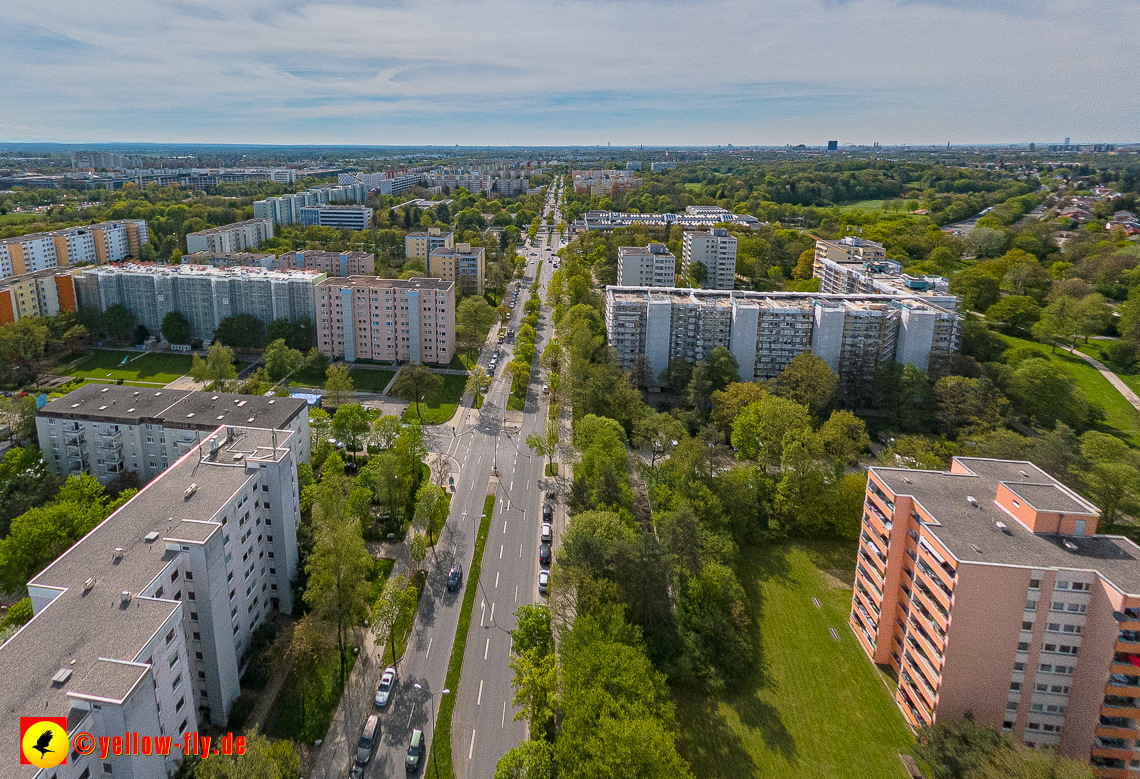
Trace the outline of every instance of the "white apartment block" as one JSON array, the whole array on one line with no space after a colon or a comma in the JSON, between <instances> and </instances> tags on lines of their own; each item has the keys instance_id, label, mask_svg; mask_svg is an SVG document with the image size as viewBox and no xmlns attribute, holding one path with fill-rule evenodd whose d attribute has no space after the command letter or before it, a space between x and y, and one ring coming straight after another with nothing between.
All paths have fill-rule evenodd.
<instances>
[{"instance_id":1,"label":"white apartment block","mask_svg":"<svg viewBox=\"0 0 1140 779\"><path fill-rule=\"evenodd\" d=\"M371 226L373 209L363 206L331 205L323 206L305 206L300 209L300 225L305 226L325 226L356 231L365 231Z\"/></svg>"},{"instance_id":2,"label":"white apartment block","mask_svg":"<svg viewBox=\"0 0 1140 779\"><path fill-rule=\"evenodd\" d=\"M838 374L848 397L858 397L866 390L884 361L892 359L927 369L960 349L960 316L916 298L873 296L847 296L795 293L613 287L607 287L605 316L609 342L616 350L622 370L630 370L643 357L647 362L647 383L652 389L658 386L658 379L673 359L706 360L716 346L726 346L737 359L743 381L774 379L796 355L810 350L822 357Z\"/></svg>"},{"instance_id":3,"label":"white apartment block","mask_svg":"<svg viewBox=\"0 0 1140 779\"><path fill-rule=\"evenodd\" d=\"M833 241L816 238L815 253L815 262L826 259L841 263L876 263L885 261L885 249L882 244L853 236L845 236L837 241Z\"/></svg>"},{"instance_id":4,"label":"white apartment block","mask_svg":"<svg viewBox=\"0 0 1140 779\"><path fill-rule=\"evenodd\" d=\"M572 226L575 231L598 230L609 232L618 228L640 225L663 227L679 226L687 230L708 229L719 223L727 223L758 230L763 224L755 217L748 214L735 214L723 208L712 206L688 206L684 214L668 213L648 213L616 212L595 210L587 212L580 220L576 220Z\"/></svg>"},{"instance_id":5,"label":"white apartment block","mask_svg":"<svg viewBox=\"0 0 1140 779\"><path fill-rule=\"evenodd\" d=\"M710 289L730 290L734 288L736 267L737 239L724 228L714 228L707 231L685 232L683 236L682 265L683 270L688 271L690 264L694 262L701 263L707 270L707 277L704 287Z\"/></svg>"},{"instance_id":6,"label":"white apartment block","mask_svg":"<svg viewBox=\"0 0 1140 779\"><path fill-rule=\"evenodd\" d=\"M240 252L257 248L266 240L273 237L273 220L266 218L256 218L188 234L186 238L187 252L192 253L202 251L227 253Z\"/></svg>"},{"instance_id":7,"label":"white apartment block","mask_svg":"<svg viewBox=\"0 0 1140 779\"><path fill-rule=\"evenodd\" d=\"M618 286L637 286L672 287L676 285L676 259L663 243L651 243L645 247L618 247L617 274Z\"/></svg>"},{"instance_id":8,"label":"white apartment block","mask_svg":"<svg viewBox=\"0 0 1140 779\"><path fill-rule=\"evenodd\" d=\"M915 296L926 300L937 306L956 311L959 303L958 297L949 293L949 283L946 278L935 276L913 276L901 273L901 264L884 258L882 245L861 239L848 237L836 242L817 240L812 275L820 280L820 292L836 294L874 294Z\"/></svg>"},{"instance_id":9,"label":"white apartment block","mask_svg":"<svg viewBox=\"0 0 1140 779\"><path fill-rule=\"evenodd\" d=\"M17 779L83 779L106 776L129 779L156 779L174 774L182 752L172 747L169 755L70 755L67 764L46 771L19 764L17 715L66 717L69 737L82 730L98 738L120 736L129 731L178 740L208 723L224 727L250 655L251 636L275 608L289 614L294 606L290 583L297 571L298 486L290 432L221 425L33 579L28 586L35 616L0 648L0 700L11 726L0 729L0 775Z\"/></svg>"},{"instance_id":10,"label":"white apartment block","mask_svg":"<svg viewBox=\"0 0 1140 779\"><path fill-rule=\"evenodd\" d=\"M0 240L0 278L20 276L49 268L67 267L79 264L91 264L120 261L128 257L138 257L140 246L150 240L146 223L142 220L124 220L31 234Z\"/></svg>"},{"instance_id":11,"label":"white apartment block","mask_svg":"<svg viewBox=\"0 0 1140 779\"><path fill-rule=\"evenodd\" d=\"M220 425L245 425L294 433L287 441L297 462L310 461L308 412L302 399L163 389L142 389L125 386L88 383L62 397L51 401L36 412L37 437L44 459L54 471L66 477L86 472L105 484L124 472L135 471L144 484L155 478L199 443L202 437Z\"/></svg>"},{"instance_id":12,"label":"white apartment block","mask_svg":"<svg viewBox=\"0 0 1140 779\"><path fill-rule=\"evenodd\" d=\"M80 309L106 310L111 305L122 303L133 313L137 322L145 325L152 334L159 335L164 316L171 311L181 311L189 321L192 339L210 340L222 319L242 314L250 314L267 323L279 318L295 321L316 319L314 286L326 276L319 270L271 270L256 266L218 267L195 265L159 265L139 263L90 267L75 276L75 287Z\"/></svg>"},{"instance_id":13,"label":"white apartment block","mask_svg":"<svg viewBox=\"0 0 1140 779\"><path fill-rule=\"evenodd\" d=\"M431 278L389 279L367 276L353 276L348 278L329 278L316 285L318 316L316 320L318 348L332 359L422 363L449 364L455 352L455 282Z\"/></svg>"}]
</instances>

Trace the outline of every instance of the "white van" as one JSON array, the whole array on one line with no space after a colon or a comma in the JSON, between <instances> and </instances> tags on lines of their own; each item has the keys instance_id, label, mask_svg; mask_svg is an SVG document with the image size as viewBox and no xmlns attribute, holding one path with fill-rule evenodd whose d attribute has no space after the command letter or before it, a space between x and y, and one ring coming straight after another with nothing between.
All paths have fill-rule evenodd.
<instances>
[{"instance_id":1,"label":"white van","mask_svg":"<svg viewBox=\"0 0 1140 779\"><path fill-rule=\"evenodd\" d=\"M362 735L358 743L358 749L355 759L356 765L364 765L370 760L375 743L379 728L379 719L378 715L374 714L369 716Z\"/></svg>"}]
</instances>

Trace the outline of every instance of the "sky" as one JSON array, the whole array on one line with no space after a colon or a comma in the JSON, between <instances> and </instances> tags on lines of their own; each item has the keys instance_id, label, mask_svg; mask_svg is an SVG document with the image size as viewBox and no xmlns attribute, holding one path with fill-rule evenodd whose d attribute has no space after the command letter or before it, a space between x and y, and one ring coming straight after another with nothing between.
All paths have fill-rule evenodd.
<instances>
[{"instance_id":1,"label":"sky","mask_svg":"<svg viewBox=\"0 0 1140 779\"><path fill-rule=\"evenodd\" d=\"M0 5L0 47L6 63L0 93L0 141L439 145L776 145L805 143L906 144L1140 141L1140 0L1074 4L1052 0L523 0L4 0Z\"/></svg>"}]
</instances>

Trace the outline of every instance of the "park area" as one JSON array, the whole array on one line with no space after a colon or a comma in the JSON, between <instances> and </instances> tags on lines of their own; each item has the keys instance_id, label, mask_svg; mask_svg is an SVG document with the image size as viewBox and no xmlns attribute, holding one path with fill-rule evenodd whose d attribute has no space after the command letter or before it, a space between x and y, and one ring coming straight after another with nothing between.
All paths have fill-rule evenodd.
<instances>
[{"instance_id":1,"label":"park area","mask_svg":"<svg viewBox=\"0 0 1140 779\"><path fill-rule=\"evenodd\" d=\"M455 374L440 374L443 381L438 390L428 395L425 402L420 402L418 412L416 403L410 403L404 414L404 421L419 421L422 415L422 424L441 424L450 420L454 415L466 387L467 376Z\"/></svg>"},{"instance_id":2,"label":"park area","mask_svg":"<svg viewBox=\"0 0 1140 779\"><path fill-rule=\"evenodd\" d=\"M164 386L189 372L192 360L189 355L148 353L98 350L74 367L66 370L66 374L89 381L100 382L116 382L121 379L124 383L139 384L146 386ZM124 357L131 358L126 364L122 364Z\"/></svg>"},{"instance_id":3,"label":"park area","mask_svg":"<svg viewBox=\"0 0 1140 779\"><path fill-rule=\"evenodd\" d=\"M690 762L694 775L703 779L738 779L745 776L766 779L895 779L904 775L898 754L911 750L912 738L879 670L871 663L848 626L856 545L830 542L798 542L754 548L743 553L739 574L752 606L750 615L758 629L762 652L755 678L719 699L691 692L676 693L680 753Z\"/></svg>"}]
</instances>

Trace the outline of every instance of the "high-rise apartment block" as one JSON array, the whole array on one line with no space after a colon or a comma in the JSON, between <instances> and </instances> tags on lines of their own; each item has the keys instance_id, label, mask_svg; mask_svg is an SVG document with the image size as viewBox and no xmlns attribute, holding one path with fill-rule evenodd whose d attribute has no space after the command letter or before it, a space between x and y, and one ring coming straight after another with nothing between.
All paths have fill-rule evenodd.
<instances>
[{"instance_id":1,"label":"high-rise apartment block","mask_svg":"<svg viewBox=\"0 0 1140 779\"><path fill-rule=\"evenodd\" d=\"M481 247L472 247L470 243L461 243L451 247L445 246L433 249L428 255L427 268L429 276L456 283L468 294L483 294L485 287L485 249Z\"/></svg>"},{"instance_id":2,"label":"high-rise apartment block","mask_svg":"<svg viewBox=\"0 0 1140 779\"><path fill-rule=\"evenodd\" d=\"M201 251L227 253L240 252L257 248L266 240L273 237L273 220L265 218L252 219L187 234L186 239L187 253L193 253Z\"/></svg>"},{"instance_id":3,"label":"high-rise apartment block","mask_svg":"<svg viewBox=\"0 0 1140 779\"><path fill-rule=\"evenodd\" d=\"M912 363L923 369L949 359L961 346L961 317L915 298L872 296L841 296L813 294L612 286L606 289L606 322L610 346L615 347L623 371L633 368L644 357L647 374L642 380L651 388L659 387L658 378L673 360L702 361L719 345L728 348L738 360L740 375L745 381L775 378L797 354L810 350L822 357L839 376L841 393L853 403L865 400L883 363L889 360Z\"/></svg>"},{"instance_id":4,"label":"high-rise apartment block","mask_svg":"<svg viewBox=\"0 0 1140 779\"><path fill-rule=\"evenodd\" d=\"M337 205L326 205L324 206L305 206L300 209L300 225L305 226L322 226L359 231L367 230L371 225L373 212L371 208L363 206Z\"/></svg>"},{"instance_id":5,"label":"high-rise apartment block","mask_svg":"<svg viewBox=\"0 0 1140 779\"><path fill-rule=\"evenodd\" d=\"M185 454L218 425L251 425L296 433L288 442L298 463L310 461L307 407L302 399L163 389L147 389L90 383L48 403L36 413L37 436L44 459L51 468L65 477L87 472L104 484L125 472L134 471L144 483L150 481Z\"/></svg>"},{"instance_id":6,"label":"high-rise apartment block","mask_svg":"<svg viewBox=\"0 0 1140 779\"><path fill-rule=\"evenodd\" d=\"M5 324L29 317L54 316L63 311L75 311L77 307L72 273L49 268L35 272L0 280L0 324Z\"/></svg>"},{"instance_id":7,"label":"high-rise apartment block","mask_svg":"<svg viewBox=\"0 0 1140 779\"><path fill-rule=\"evenodd\" d=\"M230 252L212 252L205 251L181 256L181 264L217 267L233 267L240 266L251 267L255 266L270 269L277 267L278 263L276 255L270 253Z\"/></svg>"},{"instance_id":8,"label":"high-rise apartment block","mask_svg":"<svg viewBox=\"0 0 1140 779\"><path fill-rule=\"evenodd\" d=\"M420 259L427 268L430 253L437 249L454 249L454 230L445 231L437 227L430 227L427 231L411 232L405 238L405 255L407 259Z\"/></svg>"},{"instance_id":9,"label":"high-rise apartment block","mask_svg":"<svg viewBox=\"0 0 1140 779\"><path fill-rule=\"evenodd\" d=\"M307 206L319 206L331 203L365 203L369 188L362 183L354 181L336 186L315 187L302 192L277 196L254 202L254 217L271 219L274 224L281 225L298 224L302 223L300 209Z\"/></svg>"},{"instance_id":10,"label":"high-rise apartment block","mask_svg":"<svg viewBox=\"0 0 1140 779\"><path fill-rule=\"evenodd\" d=\"M958 298L950 293L948 279L936 276L913 276L901 273L901 264L886 259L883 245L858 238L846 237L837 242L817 239L812 275L820 280L820 292L839 294L865 294L906 295L919 297L943 308L957 310Z\"/></svg>"},{"instance_id":11,"label":"high-rise apartment block","mask_svg":"<svg viewBox=\"0 0 1140 779\"><path fill-rule=\"evenodd\" d=\"M706 280L703 286L709 289L717 289L730 290L734 288L736 268L737 239L724 228L714 228L707 231L686 232L683 236L682 267L686 272L693 262L702 264L707 270Z\"/></svg>"},{"instance_id":12,"label":"high-rise apartment block","mask_svg":"<svg viewBox=\"0 0 1140 779\"><path fill-rule=\"evenodd\" d=\"M618 247L617 280L619 286L672 287L676 285L676 258L663 243L652 243L644 247Z\"/></svg>"},{"instance_id":13,"label":"high-rise apartment block","mask_svg":"<svg viewBox=\"0 0 1140 779\"><path fill-rule=\"evenodd\" d=\"M333 252L306 250L280 254L277 265L279 270L317 270L330 276L375 275L375 254L355 251L343 252Z\"/></svg>"},{"instance_id":14,"label":"high-rise apartment block","mask_svg":"<svg viewBox=\"0 0 1140 779\"><path fill-rule=\"evenodd\" d=\"M683 214L671 213L644 213L600 211L589 211L571 225L573 231L599 230L605 232L611 232L615 229L640 225L669 228L676 226L689 230L708 229L720 223L725 223L757 230L763 225L755 216L747 214L735 214L718 206L688 206Z\"/></svg>"},{"instance_id":15,"label":"high-rise apartment block","mask_svg":"<svg viewBox=\"0 0 1140 779\"><path fill-rule=\"evenodd\" d=\"M443 364L449 363L455 352L455 286L453 282L430 278L388 279L371 276L354 276L347 278L329 278L316 285L318 316L316 320L318 347L330 358L351 362L358 360Z\"/></svg>"},{"instance_id":16,"label":"high-rise apartment block","mask_svg":"<svg viewBox=\"0 0 1140 779\"><path fill-rule=\"evenodd\" d=\"M145 325L151 333L159 334L164 316L171 311L181 311L190 323L191 339L211 340L221 319L242 314L251 314L266 323L279 318L297 321L305 318L316 321L314 285L326 276L318 270L273 271L260 267L236 267L218 268L206 266L128 263L85 268L74 280L80 308L103 311L111 305L122 303L130 309L138 323Z\"/></svg>"},{"instance_id":17,"label":"high-rise apartment block","mask_svg":"<svg viewBox=\"0 0 1140 779\"><path fill-rule=\"evenodd\" d=\"M20 276L49 268L68 267L74 265L120 261L128 257L138 257L140 246L150 240L146 222L142 220L123 220L24 235L0 240L0 278Z\"/></svg>"},{"instance_id":18,"label":"high-rise apartment block","mask_svg":"<svg viewBox=\"0 0 1140 779\"><path fill-rule=\"evenodd\" d=\"M575 194L590 195L601 197L610 197L624 191L630 191L640 188L643 182L642 178L632 175L634 170L628 167L624 170L599 169L587 170L575 170L571 173Z\"/></svg>"},{"instance_id":19,"label":"high-rise apartment block","mask_svg":"<svg viewBox=\"0 0 1140 779\"><path fill-rule=\"evenodd\" d=\"M1091 761L1097 776L1116 779L1134 775L1140 749L1140 547L1124 536L1097 535L1098 508L1030 462L958 457L947 472L871 467L866 491L850 623L869 657L897 671L895 701L908 721L916 727L972 712L980 723L1001 728L1016 741Z\"/></svg>"}]
</instances>

